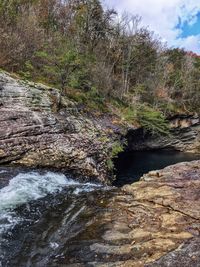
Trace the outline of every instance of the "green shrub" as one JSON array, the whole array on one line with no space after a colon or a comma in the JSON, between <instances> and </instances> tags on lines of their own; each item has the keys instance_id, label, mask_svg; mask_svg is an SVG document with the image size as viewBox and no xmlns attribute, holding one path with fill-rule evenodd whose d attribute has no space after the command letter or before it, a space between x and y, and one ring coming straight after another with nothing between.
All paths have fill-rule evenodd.
<instances>
[{"instance_id":1,"label":"green shrub","mask_svg":"<svg viewBox=\"0 0 200 267\"><path fill-rule=\"evenodd\" d=\"M137 119L137 110L130 106L130 107L125 108L123 111L123 117L125 120L126 121L130 123L134 123Z\"/></svg>"},{"instance_id":2,"label":"green shrub","mask_svg":"<svg viewBox=\"0 0 200 267\"><path fill-rule=\"evenodd\" d=\"M117 157L119 153L123 152L124 148L123 144L122 144L118 141L117 141L113 143L111 153L111 158L116 158Z\"/></svg>"},{"instance_id":3,"label":"green shrub","mask_svg":"<svg viewBox=\"0 0 200 267\"><path fill-rule=\"evenodd\" d=\"M74 89L70 91L68 89L68 97L75 101L79 104L81 104L86 108L84 109L88 110L92 112L94 111L103 112L108 112L106 104L105 99L98 91L95 87L92 87L89 91L85 91Z\"/></svg>"},{"instance_id":4,"label":"green shrub","mask_svg":"<svg viewBox=\"0 0 200 267\"><path fill-rule=\"evenodd\" d=\"M116 156L120 155L118 154L124 151L124 145L118 141L117 141L113 143L109 157L107 161L107 165L108 169L112 171L114 168L113 158L114 159L118 157Z\"/></svg>"},{"instance_id":5,"label":"green shrub","mask_svg":"<svg viewBox=\"0 0 200 267\"><path fill-rule=\"evenodd\" d=\"M107 164L108 170L113 171L114 169L114 165L113 160L109 158L107 161Z\"/></svg>"},{"instance_id":6,"label":"green shrub","mask_svg":"<svg viewBox=\"0 0 200 267\"><path fill-rule=\"evenodd\" d=\"M161 112L152 108L148 106L142 105L139 109L137 113L137 115L139 122L144 129L152 133L152 134L165 135L169 135L170 131L169 130L169 125L164 116Z\"/></svg>"}]
</instances>

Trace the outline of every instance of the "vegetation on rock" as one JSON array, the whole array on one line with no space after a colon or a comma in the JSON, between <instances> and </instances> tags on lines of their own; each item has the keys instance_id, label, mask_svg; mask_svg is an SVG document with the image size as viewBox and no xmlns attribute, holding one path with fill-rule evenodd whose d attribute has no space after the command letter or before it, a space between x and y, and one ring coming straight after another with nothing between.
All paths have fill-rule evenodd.
<instances>
[{"instance_id":1,"label":"vegetation on rock","mask_svg":"<svg viewBox=\"0 0 200 267\"><path fill-rule=\"evenodd\" d=\"M116 141L112 144L112 146L109 157L107 161L107 166L110 171L113 171L114 169L114 164L113 160L118 157L119 153L123 152L124 148L124 146L125 144L120 143L122 142Z\"/></svg>"}]
</instances>

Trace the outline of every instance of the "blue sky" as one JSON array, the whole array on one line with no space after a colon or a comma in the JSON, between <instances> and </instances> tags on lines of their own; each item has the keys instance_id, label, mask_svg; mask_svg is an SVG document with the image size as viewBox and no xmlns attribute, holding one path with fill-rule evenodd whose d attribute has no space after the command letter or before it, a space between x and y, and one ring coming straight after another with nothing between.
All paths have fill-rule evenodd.
<instances>
[{"instance_id":1,"label":"blue sky","mask_svg":"<svg viewBox=\"0 0 200 267\"><path fill-rule=\"evenodd\" d=\"M180 28L181 30L181 32L180 36L184 38L185 38L192 35L197 36L199 33L200 35L200 12L199 12L194 19L195 19L195 21L191 23L185 22L182 24L181 23L181 18L179 18L179 22L177 26L177 28Z\"/></svg>"},{"instance_id":2,"label":"blue sky","mask_svg":"<svg viewBox=\"0 0 200 267\"><path fill-rule=\"evenodd\" d=\"M169 46L178 47L182 47L186 49L194 52L200 55L200 0L101 0L106 6L115 8L120 14L126 11L133 14L137 14L141 16L143 20L143 24L147 26L156 33L159 34L163 41L167 41Z\"/></svg>"}]
</instances>

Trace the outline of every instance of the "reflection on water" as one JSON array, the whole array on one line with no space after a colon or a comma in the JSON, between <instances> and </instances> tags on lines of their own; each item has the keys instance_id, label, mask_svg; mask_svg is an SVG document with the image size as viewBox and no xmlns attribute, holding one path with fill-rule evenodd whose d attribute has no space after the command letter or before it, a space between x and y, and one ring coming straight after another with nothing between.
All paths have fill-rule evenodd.
<instances>
[{"instance_id":1,"label":"reflection on water","mask_svg":"<svg viewBox=\"0 0 200 267\"><path fill-rule=\"evenodd\" d=\"M125 152L120 154L118 159L116 159L115 163L116 171L116 175L117 179L114 184L116 186L121 186L125 184L130 184L139 180L142 175L152 170L156 170L161 169L167 166L175 164L181 162L196 160L200 159L200 155L195 155L195 154L179 152L175 151L159 150L153 151L141 151Z\"/></svg>"}]
</instances>

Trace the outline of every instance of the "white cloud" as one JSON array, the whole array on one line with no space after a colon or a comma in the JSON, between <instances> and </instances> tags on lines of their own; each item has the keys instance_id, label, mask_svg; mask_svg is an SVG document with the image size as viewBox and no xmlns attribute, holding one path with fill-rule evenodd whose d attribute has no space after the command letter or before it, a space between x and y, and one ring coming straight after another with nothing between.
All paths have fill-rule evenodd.
<instances>
[{"instance_id":1,"label":"white cloud","mask_svg":"<svg viewBox=\"0 0 200 267\"><path fill-rule=\"evenodd\" d=\"M187 50L192 51L200 55L200 34L195 36L193 35L189 36L185 38L179 38L175 40L175 46L181 47L186 49Z\"/></svg>"},{"instance_id":2,"label":"white cloud","mask_svg":"<svg viewBox=\"0 0 200 267\"><path fill-rule=\"evenodd\" d=\"M112 7L121 12L125 10L131 13L136 14L142 16L144 26L145 25L149 25L150 29L151 29L161 36L162 39L167 41L170 46L179 46L184 47L200 54L200 35L196 36L191 36L184 38L180 38L181 30L176 28L176 24L180 23L181 18L181 24L186 22L190 25L193 25L197 20L197 16L200 9L200 0L103 0L104 3L110 7Z\"/></svg>"}]
</instances>

